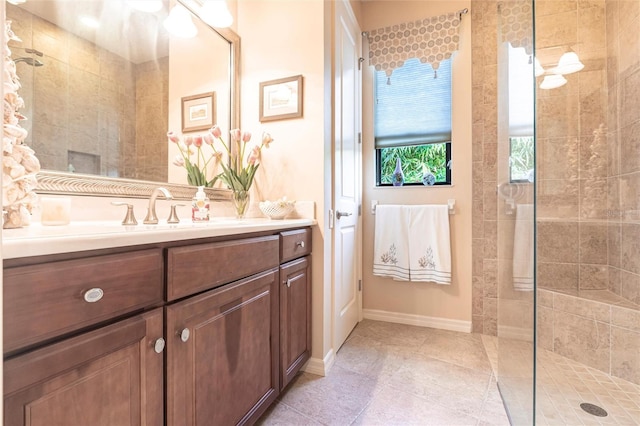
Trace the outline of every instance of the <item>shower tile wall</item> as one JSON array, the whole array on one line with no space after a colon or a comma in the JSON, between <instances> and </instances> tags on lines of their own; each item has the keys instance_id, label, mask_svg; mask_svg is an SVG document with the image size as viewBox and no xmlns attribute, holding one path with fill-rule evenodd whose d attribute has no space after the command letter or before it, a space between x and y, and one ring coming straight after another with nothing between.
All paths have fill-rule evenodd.
<instances>
[{"instance_id":1,"label":"shower tile wall","mask_svg":"<svg viewBox=\"0 0 640 426\"><path fill-rule=\"evenodd\" d=\"M473 266L472 315L473 331L490 335L497 335L498 234L496 201L497 169L497 43L497 1L479 1L473 3L471 10L472 30L472 58L473 146L473 221L472 238Z\"/></svg>"},{"instance_id":2,"label":"shower tile wall","mask_svg":"<svg viewBox=\"0 0 640 426\"><path fill-rule=\"evenodd\" d=\"M126 175L141 179L163 182L168 181L168 144L165 139L168 127L168 112L169 58L165 57L155 61L150 61L136 65L135 69L136 89L135 143L136 150L135 157L125 156L125 163L129 168L125 171Z\"/></svg>"},{"instance_id":3,"label":"shower tile wall","mask_svg":"<svg viewBox=\"0 0 640 426\"><path fill-rule=\"evenodd\" d=\"M30 132L26 143L33 147L44 169L68 170L67 151L74 151L100 157L102 175L159 180L166 180L167 167L166 148L166 117L161 117L157 107L150 108L148 103L136 106L136 77L147 70L148 64L142 64L142 71L136 70L137 66L124 59L15 6L7 3L7 18L13 21L12 29L23 41L11 43L13 57L28 56L23 48L34 48L44 53L44 57L38 58L46 65L36 68L21 63L17 64L22 86L20 93L27 107L21 111L28 119L23 126ZM132 175L128 166L142 152L148 153L150 141L159 142L154 161L157 167L144 173ZM159 140L157 134L146 133L136 134L136 115L142 111L154 110L153 123L165 125ZM169 73L166 63L160 70ZM160 143L165 150L165 155L161 155ZM164 179L160 176L159 169L164 170ZM82 171L79 164L77 172Z\"/></svg>"},{"instance_id":4,"label":"shower tile wall","mask_svg":"<svg viewBox=\"0 0 640 426\"><path fill-rule=\"evenodd\" d=\"M640 26L640 0L563 1L536 1L536 50L544 68L546 61L555 62L567 47L577 52L585 66L584 70L566 76L568 83L557 89L537 91L537 154L538 164L537 285L551 291L538 292L538 345L612 375L640 384L640 331L637 326L640 297L640 155L640 39L637 31Z\"/></svg>"}]
</instances>

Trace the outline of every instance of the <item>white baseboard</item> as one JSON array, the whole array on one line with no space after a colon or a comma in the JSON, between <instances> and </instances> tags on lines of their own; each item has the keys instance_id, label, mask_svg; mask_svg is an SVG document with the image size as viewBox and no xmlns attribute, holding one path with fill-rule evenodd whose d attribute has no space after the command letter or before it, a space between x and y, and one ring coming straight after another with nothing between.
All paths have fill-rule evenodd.
<instances>
[{"instance_id":1,"label":"white baseboard","mask_svg":"<svg viewBox=\"0 0 640 426\"><path fill-rule=\"evenodd\" d=\"M335 362L335 353L333 349L330 349L326 356L322 359L318 358L310 358L309 360L303 368L305 372L321 376L326 376L331 368Z\"/></svg>"},{"instance_id":2,"label":"white baseboard","mask_svg":"<svg viewBox=\"0 0 640 426\"><path fill-rule=\"evenodd\" d=\"M363 314L364 318L373 320L404 324L418 326L470 333L472 329L471 321L456 320L444 318L401 313L378 310L367 309L363 309Z\"/></svg>"}]
</instances>

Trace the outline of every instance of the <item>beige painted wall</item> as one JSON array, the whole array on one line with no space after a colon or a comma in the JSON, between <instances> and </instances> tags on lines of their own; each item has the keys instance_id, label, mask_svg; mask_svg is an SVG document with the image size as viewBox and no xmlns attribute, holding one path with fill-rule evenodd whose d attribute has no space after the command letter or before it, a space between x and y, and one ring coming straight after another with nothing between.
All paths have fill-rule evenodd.
<instances>
[{"instance_id":1,"label":"beige painted wall","mask_svg":"<svg viewBox=\"0 0 640 426\"><path fill-rule=\"evenodd\" d=\"M471 175L472 169L471 146L471 35L470 14L463 16L460 32L460 49L454 56L453 69L453 112L452 116L453 144L452 187L407 187L375 188L375 151L373 147L373 79L373 67L365 66L363 74L363 163L364 172L363 235L363 306L366 315L368 310L380 310L396 313L465 321L471 322ZM371 201L376 200L383 204L446 204L448 199L456 199L456 214L451 217L452 269L453 283L449 286L426 283L396 282L390 279L372 276L374 222L375 218L370 209ZM362 30L366 31L385 26L460 10L471 7L471 1L368 1L362 3ZM367 41L362 49L367 56Z\"/></svg>"},{"instance_id":2,"label":"beige painted wall","mask_svg":"<svg viewBox=\"0 0 640 426\"><path fill-rule=\"evenodd\" d=\"M254 132L258 137L262 130L269 132L275 140L268 150L263 151L262 164L257 175L252 195L254 201L279 198L283 196L296 200L310 200L316 202L316 216L318 224L313 231L313 248L312 275L313 283L312 358L324 358L330 348L331 309L329 276L325 272L325 241L328 237L325 228L325 197L326 179L325 166L328 156L326 138L331 136L325 130L325 40L324 15L326 6L322 0L297 1L293 0L273 1L260 1L245 0L238 2L237 12L238 31L242 38L241 69L242 79L241 94L243 130ZM259 82L293 76L303 74L303 118L259 123Z\"/></svg>"},{"instance_id":3,"label":"beige painted wall","mask_svg":"<svg viewBox=\"0 0 640 426\"><path fill-rule=\"evenodd\" d=\"M199 20L193 19L198 31L198 36L191 39L180 39L172 37L170 43L169 79L168 106L169 120L168 129L180 135L182 127L181 120L181 98L208 92L216 92L216 124L225 117L229 117L228 72L228 45L222 42L218 34L213 31ZM187 184L187 175L185 169L171 164L180 151L175 144L169 143L168 155L168 162L169 166L168 181L174 183ZM228 135L229 130L227 124L220 121L220 126L224 135ZM210 179L221 170L214 171L211 167L206 178ZM207 157L210 153L209 146L202 149ZM190 132L186 135L200 135L206 132ZM224 141L229 141L227 136Z\"/></svg>"}]
</instances>

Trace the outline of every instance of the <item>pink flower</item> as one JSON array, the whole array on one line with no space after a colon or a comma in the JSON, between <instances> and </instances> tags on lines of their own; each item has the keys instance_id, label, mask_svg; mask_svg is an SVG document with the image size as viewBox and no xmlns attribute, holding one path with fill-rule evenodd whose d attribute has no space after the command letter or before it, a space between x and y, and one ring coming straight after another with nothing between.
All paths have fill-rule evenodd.
<instances>
[{"instance_id":1,"label":"pink flower","mask_svg":"<svg viewBox=\"0 0 640 426\"><path fill-rule=\"evenodd\" d=\"M260 156L260 149L258 146L254 146L251 151L248 157L247 161L249 165L254 165L258 160Z\"/></svg>"},{"instance_id":2,"label":"pink flower","mask_svg":"<svg viewBox=\"0 0 640 426\"><path fill-rule=\"evenodd\" d=\"M242 137L242 133L240 129L232 129L230 133L231 139L233 139L235 141L240 141Z\"/></svg>"},{"instance_id":3,"label":"pink flower","mask_svg":"<svg viewBox=\"0 0 640 426\"><path fill-rule=\"evenodd\" d=\"M203 136L203 138L205 143L209 145L213 145L214 140L214 136L210 133L208 133Z\"/></svg>"},{"instance_id":4,"label":"pink flower","mask_svg":"<svg viewBox=\"0 0 640 426\"><path fill-rule=\"evenodd\" d=\"M174 143L178 143L180 139L173 131L167 133L167 136L170 141Z\"/></svg>"},{"instance_id":5,"label":"pink flower","mask_svg":"<svg viewBox=\"0 0 640 426\"><path fill-rule=\"evenodd\" d=\"M201 136L195 136L193 139L193 143L196 148L200 148L202 146L203 142L203 137Z\"/></svg>"},{"instance_id":6,"label":"pink flower","mask_svg":"<svg viewBox=\"0 0 640 426\"><path fill-rule=\"evenodd\" d=\"M194 141L192 136L189 136L185 137L184 143L188 146L190 146L192 145Z\"/></svg>"},{"instance_id":7,"label":"pink flower","mask_svg":"<svg viewBox=\"0 0 640 426\"><path fill-rule=\"evenodd\" d=\"M185 164L184 158L181 156L176 156L174 159L173 164L180 167L183 167Z\"/></svg>"},{"instance_id":8,"label":"pink flower","mask_svg":"<svg viewBox=\"0 0 640 426\"><path fill-rule=\"evenodd\" d=\"M262 145L268 148L273 139L269 133L265 132L263 132L262 139Z\"/></svg>"},{"instance_id":9,"label":"pink flower","mask_svg":"<svg viewBox=\"0 0 640 426\"><path fill-rule=\"evenodd\" d=\"M249 132L244 132L242 135L242 141L245 143L249 142L251 138L251 133Z\"/></svg>"},{"instance_id":10,"label":"pink flower","mask_svg":"<svg viewBox=\"0 0 640 426\"><path fill-rule=\"evenodd\" d=\"M210 130L210 133L216 138L220 138L222 134L222 132L219 126L218 125L214 125Z\"/></svg>"}]
</instances>

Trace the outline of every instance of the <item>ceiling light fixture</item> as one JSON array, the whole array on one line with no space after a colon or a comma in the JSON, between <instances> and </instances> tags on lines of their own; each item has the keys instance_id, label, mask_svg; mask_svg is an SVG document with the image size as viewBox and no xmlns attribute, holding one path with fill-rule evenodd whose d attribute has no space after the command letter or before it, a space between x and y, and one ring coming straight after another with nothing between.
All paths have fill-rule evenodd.
<instances>
[{"instance_id":1,"label":"ceiling light fixture","mask_svg":"<svg viewBox=\"0 0 640 426\"><path fill-rule=\"evenodd\" d=\"M574 73L579 71L583 69L584 65L579 59L578 55L572 51L568 51L563 54L560 59L557 66L554 70L555 73L564 75Z\"/></svg>"},{"instance_id":2,"label":"ceiling light fixture","mask_svg":"<svg viewBox=\"0 0 640 426\"><path fill-rule=\"evenodd\" d=\"M7 0L7 2L13 4L13 5L17 5L22 4L26 2L26 0Z\"/></svg>"},{"instance_id":3,"label":"ceiling light fixture","mask_svg":"<svg viewBox=\"0 0 640 426\"><path fill-rule=\"evenodd\" d=\"M558 74L552 74L544 77L544 78L539 87L546 90L550 89L554 89L562 86L568 82L562 75Z\"/></svg>"},{"instance_id":4,"label":"ceiling light fixture","mask_svg":"<svg viewBox=\"0 0 640 426\"><path fill-rule=\"evenodd\" d=\"M227 28L233 24L233 19L225 0L204 0L202 8L200 10L199 15L202 20L213 27L220 28Z\"/></svg>"},{"instance_id":5,"label":"ceiling light fixture","mask_svg":"<svg viewBox=\"0 0 640 426\"><path fill-rule=\"evenodd\" d=\"M194 38L197 34L197 29L192 20L190 12L186 8L179 4L176 4L171 10L169 16L164 20L163 25L166 30L173 36L181 38Z\"/></svg>"},{"instance_id":6,"label":"ceiling light fixture","mask_svg":"<svg viewBox=\"0 0 640 426\"><path fill-rule=\"evenodd\" d=\"M162 0L128 0L127 3L129 6L139 11L150 13L154 13L160 11L163 6Z\"/></svg>"}]
</instances>

